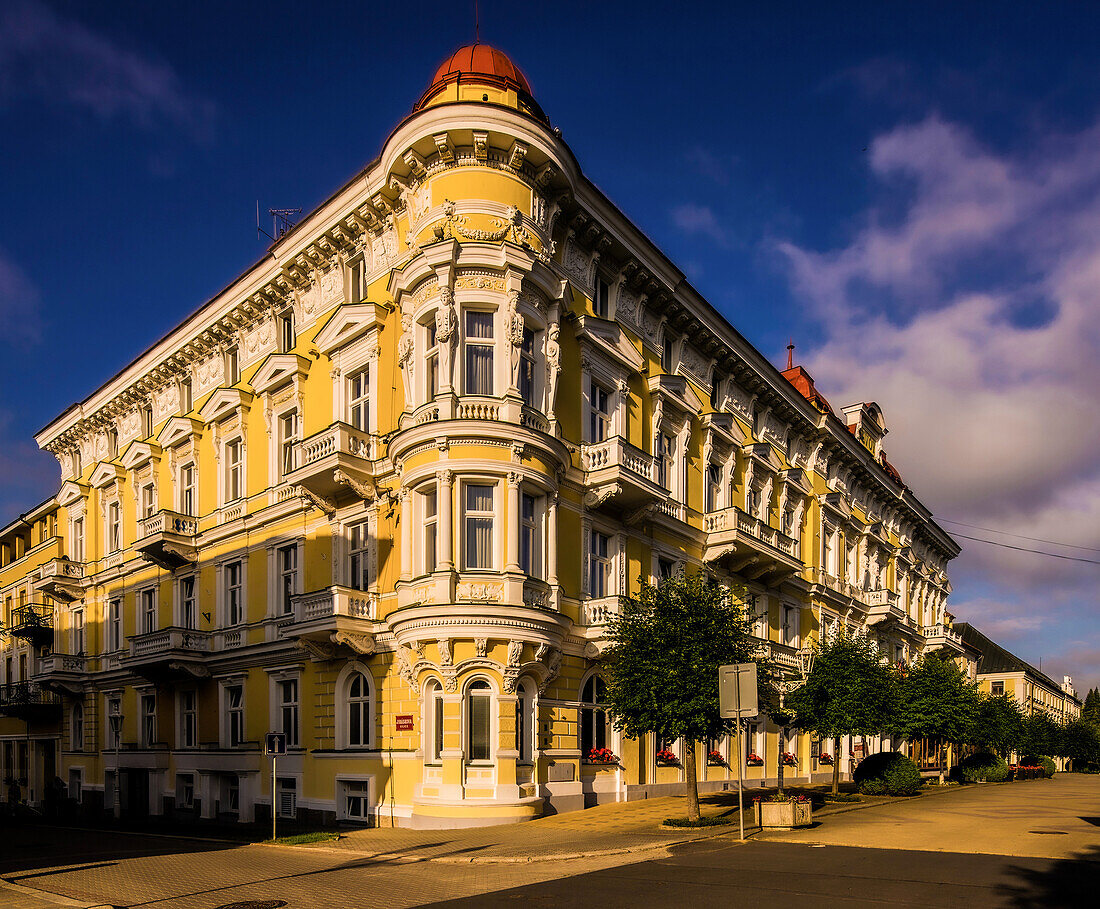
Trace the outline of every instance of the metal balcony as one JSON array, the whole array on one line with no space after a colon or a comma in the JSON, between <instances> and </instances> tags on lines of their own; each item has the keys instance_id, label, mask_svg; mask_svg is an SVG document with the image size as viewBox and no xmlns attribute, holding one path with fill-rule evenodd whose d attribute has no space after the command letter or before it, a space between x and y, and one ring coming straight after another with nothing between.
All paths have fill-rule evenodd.
<instances>
[{"instance_id":1,"label":"metal balcony","mask_svg":"<svg viewBox=\"0 0 1100 909\"><path fill-rule=\"evenodd\" d=\"M15 717L28 721L38 721L55 719L60 715L61 701L57 694L32 681L23 681L0 685L0 715Z\"/></svg>"},{"instance_id":2,"label":"metal balcony","mask_svg":"<svg viewBox=\"0 0 1100 909\"><path fill-rule=\"evenodd\" d=\"M600 442L583 444L580 451L582 468L585 472L586 505L594 509L610 499L622 507L631 508L667 501L670 493L659 483L658 465L654 457L629 443L621 437L616 436Z\"/></svg>"},{"instance_id":3,"label":"metal balcony","mask_svg":"<svg viewBox=\"0 0 1100 909\"><path fill-rule=\"evenodd\" d=\"M292 597L292 610L279 622L282 636L298 640L304 648L319 658L332 658L337 645L344 645L359 654L371 654L375 652L374 629L377 616L377 604L373 593L335 585Z\"/></svg>"},{"instance_id":4,"label":"metal balcony","mask_svg":"<svg viewBox=\"0 0 1100 909\"><path fill-rule=\"evenodd\" d=\"M24 639L36 647L46 646L52 644L53 638L53 607L42 604L30 603L18 607L12 611L10 634L12 637Z\"/></svg>"},{"instance_id":5,"label":"metal balcony","mask_svg":"<svg viewBox=\"0 0 1100 909\"><path fill-rule=\"evenodd\" d=\"M800 557L799 542L739 508L734 507L707 513L704 517L704 529L707 534L703 560L710 563L725 560L730 572L750 579L761 579L770 584L805 569Z\"/></svg>"},{"instance_id":6,"label":"metal balcony","mask_svg":"<svg viewBox=\"0 0 1100 909\"><path fill-rule=\"evenodd\" d=\"M174 570L197 561L198 520L194 517L167 510L162 510L140 521L138 530L139 536L134 548L147 560L169 570Z\"/></svg>"},{"instance_id":7,"label":"metal balcony","mask_svg":"<svg viewBox=\"0 0 1100 909\"><path fill-rule=\"evenodd\" d=\"M373 471L374 441L368 432L358 430L340 421L296 444L295 452L295 467L285 477L288 484L299 485L320 497L331 500L342 498L374 498Z\"/></svg>"},{"instance_id":8,"label":"metal balcony","mask_svg":"<svg viewBox=\"0 0 1100 909\"><path fill-rule=\"evenodd\" d=\"M77 697L83 696L87 660L83 654L77 655L61 654L56 652L40 659L39 670L35 675L35 681L43 687L56 692L64 696Z\"/></svg>"},{"instance_id":9,"label":"metal balcony","mask_svg":"<svg viewBox=\"0 0 1100 909\"><path fill-rule=\"evenodd\" d=\"M119 661L121 666L152 680L165 680L175 678L206 678L210 674L204 660L211 650L211 632L175 627L154 631L129 637L130 644L129 653L122 656Z\"/></svg>"},{"instance_id":10,"label":"metal balcony","mask_svg":"<svg viewBox=\"0 0 1100 909\"><path fill-rule=\"evenodd\" d=\"M85 573L84 563L58 557L40 567L37 578L34 584L36 590L64 603L82 599L84 595L83 581Z\"/></svg>"},{"instance_id":11,"label":"metal balcony","mask_svg":"<svg viewBox=\"0 0 1100 909\"><path fill-rule=\"evenodd\" d=\"M947 625L942 623L924 627L921 630L925 640L925 648L930 649L945 649L952 650L960 654L964 652L962 636Z\"/></svg>"}]
</instances>

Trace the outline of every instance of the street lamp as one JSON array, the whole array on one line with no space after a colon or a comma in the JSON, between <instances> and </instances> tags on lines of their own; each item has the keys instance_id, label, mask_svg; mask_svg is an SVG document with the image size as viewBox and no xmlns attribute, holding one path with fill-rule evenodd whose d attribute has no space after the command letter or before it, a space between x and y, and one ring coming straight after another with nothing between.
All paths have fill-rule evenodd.
<instances>
[{"instance_id":1,"label":"street lamp","mask_svg":"<svg viewBox=\"0 0 1100 909\"><path fill-rule=\"evenodd\" d=\"M786 720L785 701L786 696L804 685L812 669L815 653L812 648L806 647L797 651L798 666L796 678L788 679L780 679L774 683L779 697L779 715L782 720ZM780 729L780 736L777 760L777 789L779 794L783 794L783 749L786 743L788 725L784 722Z\"/></svg>"}]
</instances>

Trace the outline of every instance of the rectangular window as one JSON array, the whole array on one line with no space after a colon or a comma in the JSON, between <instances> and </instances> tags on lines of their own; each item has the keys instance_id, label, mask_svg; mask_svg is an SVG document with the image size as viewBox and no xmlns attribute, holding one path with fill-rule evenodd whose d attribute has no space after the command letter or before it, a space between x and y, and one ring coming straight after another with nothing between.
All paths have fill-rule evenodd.
<instances>
[{"instance_id":1,"label":"rectangular window","mask_svg":"<svg viewBox=\"0 0 1100 909\"><path fill-rule=\"evenodd\" d=\"M297 747L299 743L299 691L297 679L278 681L279 702L281 730L285 735L287 747Z\"/></svg>"},{"instance_id":2,"label":"rectangular window","mask_svg":"<svg viewBox=\"0 0 1100 909\"><path fill-rule=\"evenodd\" d=\"M245 734L244 723L244 710L243 685L230 685L225 687L226 731L228 747L238 747L243 743Z\"/></svg>"},{"instance_id":3,"label":"rectangular window","mask_svg":"<svg viewBox=\"0 0 1100 909\"><path fill-rule=\"evenodd\" d=\"M610 403L610 392L594 381L590 385L590 399L589 403L590 415L590 441L594 443L604 441L610 436L611 430Z\"/></svg>"},{"instance_id":4,"label":"rectangular window","mask_svg":"<svg viewBox=\"0 0 1100 909\"><path fill-rule=\"evenodd\" d=\"M85 618L83 609L74 609L71 614L71 653L78 656L84 655L85 651Z\"/></svg>"},{"instance_id":5,"label":"rectangular window","mask_svg":"<svg viewBox=\"0 0 1100 909\"><path fill-rule=\"evenodd\" d=\"M187 773L176 773L176 807L179 809L193 809L194 805L194 775Z\"/></svg>"},{"instance_id":6,"label":"rectangular window","mask_svg":"<svg viewBox=\"0 0 1100 909\"><path fill-rule=\"evenodd\" d=\"M151 482L142 485L140 495L141 508L140 517L144 519L151 517L155 512L155 485Z\"/></svg>"},{"instance_id":7,"label":"rectangular window","mask_svg":"<svg viewBox=\"0 0 1100 909\"><path fill-rule=\"evenodd\" d=\"M523 331L523 337L520 352L518 387L522 400L529 406L535 406L535 332L525 327Z\"/></svg>"},{"instance_id":8,"label":"rectangular window","mask_svg":"<svg viewBox=\"0 0 1100 909\"><path fill-rule=\"evenodd\" d=\"M721 470L718 465L710 464L707 469L706 508L708 512L718 511L721 486Z\"/></svg>"},{"instance_id":9,"label":"rectangular window","mask_svg":"<svg viewBox=\"0 0 1100 909\"><path fill-rule=\"evenodd\" d=\"M674 565L673 561L665 558L658 558L658 580L665 580L670 579L673 575L674 569Z\"/></svg>"},{"instance_id":10,"label":"rectangular window","mask_svg":"<svg viewBox=\"0 0 1100 909\"><path fill-rule=\"evenodd\" d=\"M347 382L348 408L348 422L355 428L362 431L369 431L369 372L366 368L349 375Z\"/></svg>"},{"instance_id":11,"label":"rectangular window","mask_svg":"<svg viewBox=\"0 0 1100 909\"><path fill-rule=\"evenodd\" d=\"M424 491L421 495L421 518L423 529L423 566L425 575L435 571L437 567L438 537L438 497L437 492L434 488Z\"/></svg>"},{"instance_id":12,"label":"rectangular window","mask_svg":"<svg viewBox=\"0 0 1100 909\"><path fill-rule=\"evenodd\" d=\"M110 653L120 650L122 646L122 601L119 597L108 601L108 609L107 646Z\"/></svg>"},{"instance_id":13,"label":"rectangular window","mask_svg":"<svg viewBox=\"0 0 1100 909\"><path fill-rule=\"evenodd\" d=\"M279 352L286 353L292 351L296 345L296 336L293 312L292 310L287 310L277 316L277 327L279 346Z\"/></svg>"},{"instance_id":14,"label":"rectangular window","mask_svg":"<svg viewBox=\"0 0 1100 909\"><path fill-rule=\"evenodd\" d=\"M609 316L609 286L601 277L597 276L595 281L593 307L595 315L606 320Z\"/></svg>"},{"instance_id":15,"label":"rectangular window","mask_svg":"<svg viewBox=\"0 0 1100 909\"><path fill-rule=\"evenodd\" d=\"M239 777L234 773L223 778L221 790L221 799L220 810L227 812L239 812Z\"/></svg>"},{"instance_id":16,"label":"rectangular window","mask_svg":"<svg viewBox=\"0 0 1100 909\"><path fill-rule=\"evenodd\" d=\"M990 692L992 696L999 696L1004 694L1004 681L992 681L990 687Z\"/></svg>"},{"instance_id":17,"label":"rectangular window","mask_svg":"<svg viewBox=\"0 0 1100 909\"><path fill-rule=\"evenodd\" d=\"M487 687L470 690L467 701L468 719L468 761L489 761L491 754L490 742L491 728L491 708L492 702L491 693Z\"/></svg>"},{"instance_id":18,"label":"rectangular window","mask_svg":"<svg viewBox=\"0 0 1100 909\"><path fill-rule=\"evenodd\" d=\"M142 633L147 634L157 630L156 600L156 588L148 588L141 591L139 595Z\"/></svg>"},{"instance_id":19,"label":"rectangular window","mask_svg":"<svg viewBox=\"0 0 1100 909\"><path fill-rule=\"evenodd\" d=\"M242 584L243 580L242 561L236 561L225 564L223 573L225 613L227 625L237 625L244 621L244 608Z\"/></svg>"},{"instance_id":20,"label":"rectangular window","mask_svg":"<svg viewBox=\"0 0 1100 909\"><path fill-rule=\"evenodd\" d=\"M588 590L590 597L597 598L609 595L611 572L610 543L610 537L603 533L593 530L590 535L589 567Z\"/></svg>"},{"instance_id":21,"label":"rectangular window","mask_svg":"<svg viewBox=\"0 0 1100 909\"><path fill-rule=\"evenodd\" d=\"M284 615L292 612L293 607L292 598L297 591L297 545L281 546L276 553L279 576L279 589L280 593L279 612Z\"/></svg>"},{"instance_id":22,"label":"rectangular window","mask_svg":"<svg viewBox=\"0 0 1100 909\"><path fill-rule=\"evenodd\" d=\"M346 781L341 784L344 791L344 806L346 819L356 821L369 821L369 781Z\"/></svg>"},{"instance_id":23,"label":"rectangular window","mask_svg":"<svg viewBox=\"0 0 1100 909\"><path fill-rule=\"evenodd\" d=\"M442 753L444 746L444 703L442 690L437 683L432 692L432 710L433 748L431 758L432 763L438 763L442 761Z\"/></svg>"},{"instance_id":24,"label":"rectangular window","mask_svg":"<svg viewBox=\"0 0 1100 909\"><path fill-rule=\"evenodd\" d=\"M495 487L491 485L467 484L465 490L466 569L491 569L493 565L493 532Z\"/></svg>"},{"instance_id":25,"label":"rectangular window","mask_svg":"<svg viewBox=\"0 0 1100 909\"><path fill-rule=\"evenodd\" d=\"M541 498L524 493L521 497L520 534L520 562L521 568L528 576L542 578Z\"/></svg>"},{"instance_id":26,"label":"rectangular window","mask_svg":"<svg viewBox=\"0 0 1100 909\"><path fill-rule=\"evenodd\" d=\"M197 629L198 614L195 576L181 578L179 584L179 595L180 599L179 610L179 618L181 627L188 629Z\"/></svg>"},{"instance_id":27,"label":"rectangular window","mask_svg":"<svg viewBox=\"0 0 1100 909\"><path fill-rule=\"evenodd\" d=\"M113 458L118 457L118 431L114 428L109 428L106 433L108 457Z\"/></svg>"},{"instance_id":28,"label":"rectangular window","mask_svg":"<svg viewBox=\"0 0 1100 909\"><path fill-rule=\"evenodd\" d=\"M107 531L108 551L112 553L117 552L121 549L121 507L119 502L110 502L107 506Z\"/></svg>"},{"instance_id":29,"label":"rectangular window","mask_svg":"<svg viewBox=\"0 0 1100 909\"><path fill-rule=\"evenodd\" d=\"M225 384L228 386L236 385L240 380L238 348L234 346L229 348L225 352Z\"/></svg>"},{"instance_id":30,"label":"rectangular window","mask_svg":"<svg viewBox=\"0 0 1100 909\"><path fill-rule=\"evenodd\" d=\"M782 643L792 646L798 646L798 616L796 607L784 605L782 616Z\"/></svg>"},{"instance_id":31,"label":"rectangular window","mask_svg":"<svg viewBox=\"0 0 1100 909\"><path fill-rule=\"evenodd\" d=\"M180 467L179 478L179 509L182 515L193 516L197 514L196 478L196 472L194 464L187 464Z\"/></svg>"},{"instance_id":32,"label":"rectangular window","mask_svg":"<svg viewBox=\"0 0 1100 909\"><path fill-rule=\"evenodd\" d=\"M465 393L476 395L492 395L494 391L494 346L493 313L469 311L465 313L466 356L465 361Z\"/></svg>"},{"instance_id":33,"label":"rectangular window","mask_svg":"<svg viewBox=\"0 0 1100 909\"><path fill-rule=\"evenodd\" d=\"M76 518L71 521L72 534L72 538L70 542L70 556L73 561L83 562L85 551L84 518Z\"/></svg>"},{"instance_id":34,"label":"rectangular window","mask_svg":"<svg viewBox=\"0 0 1100 909\"><path fill-rule=\"evenodd\" d=\"M671 436L665 433L659 433L657 437L656 467L658 484L663 488L670 491L674 469L673 443Z\"/></svg>"},{"instance_id":35,"label":"rectangular window","mask_svg":"<svg viewBox=\"0 0 1100 909\"><path fill-rule=\"evenodd\" d=\"M194 690L180 691L180 748L195 748L197 744L197 694Z\"/></svg>"},{"instance_id":36,"label":"rectangular window","mask_svg":"<svg viewBox=\"0 0 1100 909\"><path fill-rule=\"evenodd\" d=\"M357 590L366 591L369 587L370 580L369 569L369 525L367 521L350 526L349 553L349 586Z\"/></svg>"},{"instance_id":37,"label":"rectangular window","mask_svg":"<svg viewBox=\"0 0 1100 909\"><path fill-rule=\"evenodd\" d=\"M280 469L280 478L284 478L296 468L296 452L299 429L299 418L296 409L280 416L279 423Z\"/></svg>"},{"instance_id":38,"label":"rectangular window","mask_svg":"<svg viewBox=\"0 0 1100 909\"><path fill-rule=\"evenodd\" d=\"M143 748L151 748L157 743L156 707L156 694L145 694L140 697L141 715L141 743Z\"/></svg>"},{"instance_id":39,"label":"rectangular window","mask_svg":"<svg viewBox=\"0 0 1100 909\"><path fill-rule=\"evenodd\" d=\"M426 341L426 400L430 401L434 399L439 389L439 352L436 328L434 322L425 325Z\"/></svg>"},{"instance_id":40,"label":"rectangular window","mask_svg":"<svg viewBox=\"0 0 1100 909\"><path fill-rule=\"evenodd\" d=\"M224 498L225 502L233 502L241 498L243 494L243 444L241 439L235 439L226 443L224 456L225 476Z\"/></svg>"}]
</instances>

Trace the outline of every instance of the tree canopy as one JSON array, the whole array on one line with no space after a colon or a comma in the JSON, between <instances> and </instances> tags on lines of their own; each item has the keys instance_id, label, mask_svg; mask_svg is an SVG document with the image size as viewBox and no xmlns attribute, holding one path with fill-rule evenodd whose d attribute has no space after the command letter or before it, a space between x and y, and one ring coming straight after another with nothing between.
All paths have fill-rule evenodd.
<instances>
[{"instance_id":1,"label":"tree canopy","mask_svg":"<svg viewBox=\"0 0 1100 909\"><path fill-rule=\"evenodd\" d=\"M968 739L969 743L1002 756L1008 755L1018 744L1022 731L1023 714L1019 706L1011 695L1007 693L995 696L982 696L979 701L976 721Z\"/></svg>"},{"instance_id":2,"label":"tree canopy","mask_svg":"<svg viewBox=\"0 0 1100 909\"><path fill-rule=\"evenodd\" d=\"M973 736L979 714L979 699L977 686L969 682L950 656L938 651L932 651L923 655L919 661L911 667L905 681L903 703L897 730L911 739L926 737L938 737L950 742L969 741Z\"/></svg>"}]
</instances>

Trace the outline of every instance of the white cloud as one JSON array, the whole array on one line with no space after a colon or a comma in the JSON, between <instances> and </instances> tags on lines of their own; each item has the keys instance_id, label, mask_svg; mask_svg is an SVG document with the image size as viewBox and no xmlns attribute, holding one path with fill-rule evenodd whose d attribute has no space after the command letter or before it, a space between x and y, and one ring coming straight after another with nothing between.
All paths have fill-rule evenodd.
<instances>
[{"instance_id":1,"label":"white cloud","mask_svg":"<svg viewBox=\"0 0 1100 909\"><path fill-rule=\"evenodd\" d=\"M689 203L676 207L672 212L672 218L674 226L688 234L701 234L709 238L719 245L725 245L729 242L726 233L721 226L714 212L709 207Z\"/></svg>"},{"instance_id":2,"label":"white cloud","mask_svg":"<svg viewBox=\"0 0 1100 909\"><path fill-rule=\"evenodd\" d=\"M19 266L0 250L0 343L6 342L11 345L23 345L35 343L40 338L39 293Z\"/></svg>"},{"instance_id":3,"label":"white cloud","mask_svg":"<svg viewBox=\"0 0 1100 909\"><path fill-rule=\"evenodd\" d=\"M185 89L175 71L168 64L126 48L74 20L63 17L38 0L10 0L0 7L0 108L14 100L25 99L51 103L61 102L88 111L104 121L124 116L145 129L167 124L201 139L207 138L212 125L213 105Z\"/></svg>"}]
</instances>

